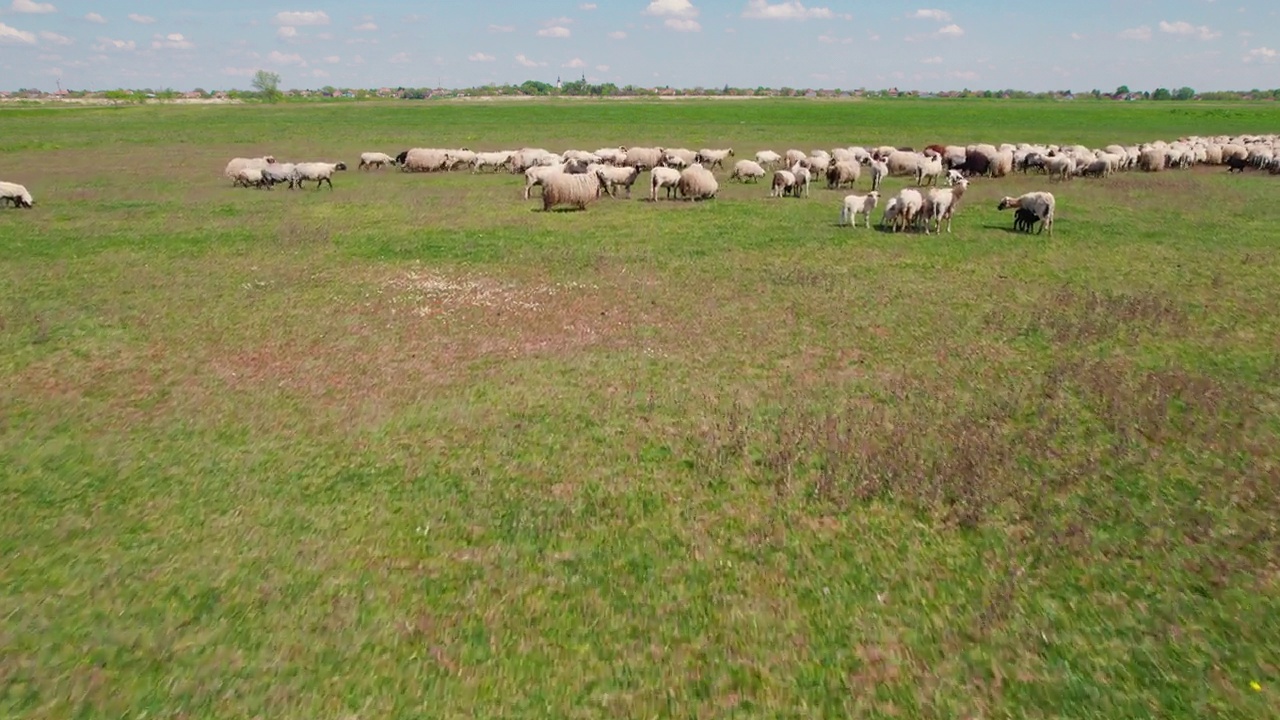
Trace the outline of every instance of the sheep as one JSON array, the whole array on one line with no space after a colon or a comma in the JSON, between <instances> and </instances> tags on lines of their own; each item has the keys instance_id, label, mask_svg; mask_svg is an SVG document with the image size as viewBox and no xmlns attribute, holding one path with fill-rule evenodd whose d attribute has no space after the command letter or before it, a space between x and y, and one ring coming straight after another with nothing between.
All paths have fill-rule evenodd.
<instances>
[{"instance_id":1,"label":"sheep","mask_svg":"<svg viewBox=\"0 0 1280 720\"><path fill-rule=\"evenodd\" d=\"M561 154L561 158L566 161L572 160L587 164L599 163L602 159L596 154L578 150L567 150Z\"/></svg>"},{"instance_id":2,"label":"sheep","mask_svg":"<svg viewBox=\"0 0 1280 720\"><path fill-rule=\"evenodd\" d=\"M942 161L940 157L923 157L918 159L915 171L916 183L918 187L927 184L937 185L938 178L942 176L944 169Z\"/></svg>"},{"instance_id":3,"label":"sheep","mask_svg":"<svg viewBox=\"0 0 1280 720\"><path fill-rule=\"evenodd\" d=\"M807 156L802 151L795 149L788 149L784 155L785 165L790 167L807 160Z\"/></svg>"},{"instance_id":4,"label":"sheep","mask_svg":"<svg viewBox=\"0 0 1280 720\"><path fill-rule=\"evenodd\" d=\"M445 151L445 170L451 171L461 166L470 167L475 163L477 153L466 148L450 149Z\"/></svg>"},{"instance_id":5,"label":"sheep","mask_svg":"<svg viewBox=\"0 0 1280 720\"><path fill-rule=\"evenodd\" d=\"M491 167L496 170L506 165L510 160L513 153L506 151L498 152L477 152L472 163L472 172L479 172L487 167Z\"/></svg>"},{"instance_id":6,"label":"sheep","mask_svg":"<svg viewBox=\"0 0 1280 720\"><path fill-rule=\"evenodd\" d=\"M526 180L523 195L524 200L530 199L531 189L535 186L543 186L545 191L545 180L552 175L564 172L564 166L543 166L539 165L528 168L523 172Z\"/></svg>"},{"instance_id":7,"label":"sheep","mask_svg":"<svg viewBox=\"0 0 1280 720\"><path fill-rule=\"evenodd\" d=\"M641 170L650 170L661 165L665 152L664 148L657 147L653 148L631 148L627 150L624 165L635 167Z\"/></svg>"},{"instance_id":8,"label":"sheep","mask_svg":"<svg viewBox=\"0 0 1280 720\"><path fill-rule=\"evenodd\" d=\"M598 164L593 167L603 187L607 189L611 197L616 197L616 187L625 187L627 199L631 198L631 188L641 171L634 167L618 167L610 165Z\"/></svg>"},{"instance_id":9,"label":"sheep","mask_svg":"<svg viewBox=\"0 0 1280 720\"><path fill-rule=\"evenodd\" d=\"M1162 148L1152 148L1145 149L1140 152L1138 164L1143 171L1152 172L1162 171L1165 167L1167 156L1167 152ZM1223 156L1226 157L1225 151Z\"/></svg>"},{"instance_id":10,"label":"sheep","mask_svg":"<svg viewBox=\"0 0 1280 720\"><path fill-rule=\"evenodd\" d=\"M730 179L738 179L744 182L751 181L757 181L765 175L765 171L759 162L744 159L736 162L733 171L730 176Z\"/></svg>"},{"instance_id":11,"label":"sheep","mask_svg":"<svg viewBox=\"0 0 1280 720\"><path fill-rule=\"evenodd\" d=\"M917 222L924 206L924 198L919 191L911 188L901 189L895 199L897 210L892 227L895 233L901 228L905 230Z\"/></svg>"},{"instance_id":12,"label":"sheep","mask_svg":"<svg viewBox=\"0 0 1280 720\"><path fill-rule=\"evenodd\" d=\"M542 198L544 211L550 211L555 205L571 205L583 210L601 195L601 187L599 177L593 173L569 173L562 172L552 174L543 181L543 191Z\"/></svg>"},{"instance_id":13,"label":"sheep","mask_svg":"<svg viewBox=\"0 0 1280 720\"><path fill-rule=\"evenodd\" d=\"M1076 165L1074 158L1066 155L1056 155L1056 156L1045 158L1045 170L1051 179L1056 176L1063 180L1069 180L1074 173Z\"/></svg>"},{"instance_id":14,"label":"sheep","mask_svg":"<svg viewBox=\"0 0 1280 720\"><path fill-rule=\"evenodd\" d=\"M861 167L856 161L840 161L830 165L826 172L826 176L829 189L837 189L847 184L852 188L860 178Z\"/></svg>"},{"instance_id":15,"label":"sheep","mask_svg":"<svg viewBox=\"0 0 1280 720\"><path fill-rule=\"evenodd\" d=\"M378 168L396 164L396 159L382 152L366 152L361 154L358 169L362 170Z\"/></svg>"},{"instance_id":16,"label":"sheep","mask_svg":"<svg viewBox=\"0 0 1280 720\"><path fill-rule=\"evenodd\" d=\"M260 189L271 187L264 178L262 169L254 167L247 167L241 169L237 174L233 182L233 186L241 186L247 188L252 186Z\"/></svg>"},{"instance_id":17,"label":"sheep","mask_svg":"<svg viewBox=\"0 0 1280 720\"><path fill-rule=\"evenodd\" d=\"M1078 168L1078 173L1084 177L1106 177L1109 165L1107 161L1103 159L1098 159Z\"/></svg>"},{"instance_id":18,"label":"sheep","mask_svg":"<svg viewBox=\"0 0 1280 720\"><path fill-rule=\"evenodd\" d=\"M870 216L878 203L879 195L878 191L872 191L866 195L848 195L844 198L840 218L840 225L851 225L856 227L856 218L859 213L863 213L865 217L865 227L870 230Z\"/></svg>"},{"instance_id":19,"label":"sheep","mask_svg":"<svg viewBox=\"0 0 1280 720\"><path fill-rule=\"evenodd\" d=\"M667 188L667 197L670 199L677 188L681 177L680 172L671 168L661 167L656 167L651 170L651 191L650 200L656 202L658 190L663 187Z\"/></svg>"},{"instance_id":20,"label":"sheep","mask_svg":"<svg viewBox=\"0 0 1280 720\"><path fill-rule=\"evenodd\" d=\"M756 162L763 167L770 167L778 163L783 159L781 155L771 150L763 150L756 153L755 158Z\"/></svg>"},{"instance_id":21,"label":"sheep","mask_svg":"<svg viewBox=\"0 0 1280 720\"><path fill-rule=\"evenodd\" d=\"M317 182L316 189L318 190L326 182L332 191L333 188L331 178L334 171L345 171L347 167L345 163L307 162L298 164L294 167L299 187L305 180L313 180Z\"/></svg>"},{"instance_id":22,"label":"sheep","mask_svg":"<svg viewBox=\"0 0 1280 720\"><path fill-rule=\"evenodd\" d=\"M680 155L672 153L665 153L662 158L661 162L664 167L679 169L682 169L686 167L690 164Z\"/></svg>"},{"instance_id":23,"label":"sheep","mask_svg":"<svg viewBox=\"0 0 1280 720\"><path fill-rule=\"evenodd\" d=\"M1001 199L997 207L998 210L1012 209L1025 209L1031 211L1041 222L1041 227L1039 232L1043 232L1047 229L1051 237L1054 217L1055 199L1051 192L1037 191L1024 194L1016 198L1007 196Z\"/></svg>"},{"instance_id":24,"label":"sheep","mask_svg":"<svg viewBox=\"0 0 1280 720\"><path fill-rule=\"evenodd\" d=\"M235 181L241 169L250 168L255 168L260 169L277 161L271 154L257 158L233 158L227 165L224 171L225 178Z\"/></svg>"},{"instance_id":25,"label":"sheep","mask_svg":"<svg viewBox=\"0 0 1280 720\"><path fill-rule=\"evenodd\" d=\"M913 152L907 152L894 150L883 158L888 167L890 176L916 176L917 169L924 158L920 155Z\"/></svg>"},{"instance_id":26,"label":"sheep","mask_svg":"<svg viewBox=\"0 0 1280 720\"><path fill-rule=\"evenodd\" d=\"M601 163L617 166L623 165L626 158L627 152L625 147L619 147L617 148L606 148L598 149L594 154L599 158Z\"/></svg>"},{"instance_id":27,"label":"sheep","mask_svg":"<svg viewBox=\"0 0 1280 720\"><path fill-rule=\"evenodd\" d=\"M273 163L261 170L263 179L269 187L273 187L274 185L287 182L291 190L298 186L298 179L296 171L296 166L292 163Z\"/></svg>"},{"instance_id":28,"label":"sheep","mask_svg":"<svg viewBox=\"0 0 1280 720\"><path fill-rule=\"evenodd\" d=\"M1014 158L1012 150L1002 149L993 156L989 168L989 174L993 177L1003 177L1011 173L1014 168Z\"/></svg>"},{"instance_id":29,"label":"sheep","mask_svg":"<svg viewBox=\"0 0 1280 720\"><path fill-rule=\"evenodd\" d=\"M809 169L802 164L798 163L791 167L791 172L795 178L795 184L792 189L793 195L798 198L802 192L804 197L809 197L809 188L812 176Z\"/></svg>"},{"instance_id":30,"label":"sheep","mask_svg":"<svg viewBox=\"0 0 1280 720\"><path fill-rule=\"evenodd\" d=\"M562 161L561 157L542 148L522 148L512 153L509 163L510 170L514 174L522 174L531 167L560 165Z\"/></svg>"},{"instance_id":31,"label":"sheep","mask_svg":"<svg viewBox=\"0 0 1280 720\"><path fill-rule=\"evenodd\" d=\"M714 199L718 191L718 184L712 172L697 162L682 171L677 186L680 194L687 199L695 200Z\"/></svg>"},{"instance_id":32,"label":"sheep","mask_svg":"<svg viewBox=\"0 0 1280 720\"><path fill-rule=\"evenodd\" d=\"M672 149L667 149L664 154L668 158L673 157L678 158L683 163L682 167L690 166L698 162L696 152L685 148L676 148Z\"/></svg>"},{"instance_id":33,"label":"sheep","mask_svg":"<svg viewBox=\"0 0 1280 720\"><path fill-rule=\"evenodd\" d=\"M1014 228L1015 232L1025 232L1030 233L1034 228L1035 224L1039 219L1037 215L1031 210L1024 208L1018 208L1015 213L1014 220Z\"/></svg>"},{"instance_id":34,"label":"sheep","mask_svg":"<svg viewBox=\"0 0 1280 720\"><path fill-rule=\"evenodd\" d=\"M702 149L697 152L694 160L708 169L716 167L723 167L723 163L727 158L735 156L732 148L725 149Z\"/></svg>"},{"instance_id":35,"label":"sheep","mask_svg":"<svg viewBox=\"0 0 1280 720\"><path fill-rule=\"evenodd\" d=\"M22 208L31 209L34 205L34 201L30 192L22 185L10 182L0 181L0 201L6 203L10 203L16 208Z\"/></svg>"},{"instance_id":36,"label":"sheep","mask_svg":"<svg viewBox=\"0 0 1280 720\"><path fill-rule=\"evenodd\" d=\"M965 179L963 173L957 170L952 169L947 171L946 177L947 185L952 186L956 184L960 180Z\"/></svg>"},{"instance_id":37,"label":"sheep","mask_svg":"<svg viewBox=\"0 0 1280 720\"><path fill-rule=\"evenodd\" d=\"M888 165L884 162L879 160L873 160L869 163L872 173L872 190L878 190L884 178L889 175Z\"/></svg>"},{"instance_id":38,"label":"sheep","mask_svg":"<svg viewBox=\"0 0 1280 720\"><path fill-rule=\"evenodd\" d=\"M791 171L785 170L777 170L774 173L771 185L771 190L770 197L781 197L791 193L796 185L796 177Z\"/></svg>"},{"instance_id":39,"label":"sheep","mask_svg":"<svg viewBox=\"0 0 1280 720\"><path fill-rule=\"evenodd\" d=\"M448 161L447 151L435 148L413 148L400 153L395 160L403 172L432 172L444 169Z\"/></svg>"},{"instance_id":40,"label":"sheep","mask_svg":"<svg viewBox=\"0 0 1280 720\"><path fill-rule=\"evenodd\" d=\"M811 156L808 160L808 167L813 175L825 176L825 175L831 164L831 157L825 154Z\"/></svg>"},{"instance_id":41,"label":"sheep","mask_svg":"<svg viewBox=\"0 0 1280 720\"><path fill-rule=\"evenodd\" d=\"M924 220L925 232L929 235L929 222L932 218L935 233L941 233L941 222L945 218L947 222L947 232L951 234L951 223L954 212L958 209L960 202L968 187L968 180L961 178L950 188L944 189L934 188L929 191L928 198L929 215Z\"/></svg>"}]
</instances>

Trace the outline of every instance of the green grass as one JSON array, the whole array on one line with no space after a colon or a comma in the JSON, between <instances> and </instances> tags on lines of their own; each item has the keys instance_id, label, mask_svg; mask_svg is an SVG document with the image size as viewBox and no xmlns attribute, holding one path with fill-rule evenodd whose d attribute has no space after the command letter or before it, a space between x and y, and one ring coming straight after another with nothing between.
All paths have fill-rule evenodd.
<instances>
[{"instance_id":1,"label":"green grass","mask_svg":"<svg viewBox=\"0 0 1280 720\"><path fill-rule=\"evenodd\" d=\"M1270 105L764 101L465 103L0 110L0 178L26 183L38 200L35 211L0 210L0 558L0 717L1262 717L1276 715L1280 644L1280 368L1276 177L1201 169L1048 185L1040 176L975 180L948 238L836 228L840 194L816 187L810 200L768 200L766 187L727 185L713 203L600 201L583 213L535 213L512 175L339 173L333 191L235 191L220 173L229 157L271 152L284 159L356 159L360 151L429 146L589 148L650 143L756 151L887 143L1039 141L1101 144L1275 129ZM1054 238L1010 234L998 197L1048 187L1059 199Z\"/></svg>"}]
</instances>

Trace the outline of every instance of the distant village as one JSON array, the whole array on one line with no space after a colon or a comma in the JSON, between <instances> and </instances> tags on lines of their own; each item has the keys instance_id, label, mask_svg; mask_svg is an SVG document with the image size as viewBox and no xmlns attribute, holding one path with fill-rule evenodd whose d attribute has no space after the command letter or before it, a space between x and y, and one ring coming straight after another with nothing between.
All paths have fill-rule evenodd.
<instances>
[{"instance_id":1,"label":"distant village","mask_svg":"<svg viewBox=\"0 0 1280 720\"><path fill-rule=\"evenodd\" d=\"M1123 85L1112 93L1095 90L1079 93L1069 90L1034 92L1009 89L999 90L971 90L925 91L893 87L881 89L799 88L736 88L725 86L718 88L695 87L691 88L618 86L611 83L591 84L584 79L551 83L530 80L518 85L487 85L463 89L387 87L373 88L341 88L329 86L312 89L280 90L280 99L285 101L402 99L410 100L477 98L568 97L665 98L696 97L792 97L838 99L889 98L963 98L1034 99L1068 101L1079 99L1134 102L1139 101L1257 100L1274 101L1280 98L1280 90L1220 91L1198 93L1187 87L1174 89L1158 88L1152 91L1132 91ZM260 93L238 89L177 91L172 89L67 90L60 87L54 90L24 88L13 91L0 91L0 101L66 102L70 104L107 104L159 102L213 103L253 101L261 99Z\"/></svg>"}]
</instances>

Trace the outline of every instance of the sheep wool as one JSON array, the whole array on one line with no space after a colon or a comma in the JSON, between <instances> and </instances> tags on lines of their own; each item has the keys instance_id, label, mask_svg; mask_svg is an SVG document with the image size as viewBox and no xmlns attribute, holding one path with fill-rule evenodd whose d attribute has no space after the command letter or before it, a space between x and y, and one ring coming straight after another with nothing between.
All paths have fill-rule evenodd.
<instances>
[{"instance_id":1,"label":"sheep wool","mask_svg":"<svg viewBox=\"0 0 1280 720\"><path fill-rule=\"evenodd\" d=\"M598 176L593 173L572 174L568 173L557 173L543 180L543 210L548 211L557 205L570 205L584 211L586 206L597 199L600 195L601 187Z\"/></svg>"},{"instance_id":2,"label":"sheep wool","mask_svg":"<svg viewBox=\"0 0 1280 720\"><path fill-rule=\"evenodd\" d=\"M651 170L651 188L650 201L656 201L658 190L663 187L667 188L667 197L671 198L680 180L680 172L670 168L662 167L656 167Z\"/></svg>"},{"instance_id":3,"label":"sheep wool","mask_svg":"<svg viewBox=\"0 0 1280 720\"><path fill-rule=\"evenodd\" d=\"M234 181L239 173L243 169L250 168L263 169L268 165L276 162L276 160L271 154L256 158L233 158L227 165L224 172L226 178Z\"/></svg>"},{"instance_id":4,"label":"sheep wool","mask_svg":"<svg viewBox=\"0 0 1280 720\"><path fill-rule=\"evenodd\" d=\"M729 179L737 179L744 182L751 181L757 181L765 175L765 171L759 162L744 159L737 161L731 174Z\"/></svg>"},{"instance_id":5,"label":"sheep wool","mask_svg":"<svg viewBox=\"0 0 1280 720\"><path fill-rule=\"evenodd\" d=\"M301 186L302 182L308 180L315 181L317 190L324 184L328 184L329 188L333 189L331 177L335 171L345 171L348 167L342 162L332 163L322 162L307 162L295 164L296 183Z\"/></svg>"},{"instance_id":6,"label":"sheep wool","mask_svg":"<svg viewBox=\"0 0 1280 720\"><path fill-rule=\"evenodd\" d=\"M856 228L857 214L862 213L865 217L865 227L869 229L871 214L878 204L879 192L873 191L865 195L847 195L844 199L840 216L840 225L851 225Z\"/></svg>"},{"instance_id":7,"label":"sheep wool","mask_svg":"<svg viewBox=\"0 0 1280 720\"><path fill-rule=\"evenodd\" d=\"M379 168L395 164L395 159L385 153L377 152L366 152L361 154L358 169L364 170L369 169Z\"/></svg>"},{"instance_id":8,"label":"sheep wool","mask_svg":"<svg viewBox=\"0 0 1280 720\"><path fill-rule=\"evenodd\" d=\"M711 171L706 169L700 164L695 163L682 172L678 184L678 189L681 195L687 199L700 200L714 198L718 192L718 183Z\"/></svg>"},{"instance_id":9,"label":"sheep wool","mask_svg":"<svg viewBox=\"0 0 1280 720\"><path fill-rule=\"evenodd\" d=\"M1041 222L1040 232L1047 230L1051 237L1055 207L1055 199L1051 192L1035 191L1016 197L1003 197L998 205L996 210L1016 209L1014 210L1024 209L1033 213Z\"/></svg>"},{"instance_id":10,"label":"sheep wool","mask_svg":"<svg viewBox=\"0 0 1280 720\"><path fill-rule=\"evenodd\" d=\"M31 209L34 205L34 201L30 192L22 185L10 182L0 181L0 201L13 204L15 208L22 208Z\"/></svg>"}]
</instances>

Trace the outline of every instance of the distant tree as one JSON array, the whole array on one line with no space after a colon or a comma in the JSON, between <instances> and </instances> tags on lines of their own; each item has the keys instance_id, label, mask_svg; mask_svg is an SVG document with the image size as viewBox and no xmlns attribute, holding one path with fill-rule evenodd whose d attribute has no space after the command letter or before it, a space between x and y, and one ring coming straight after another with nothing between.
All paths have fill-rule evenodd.
<instances>
[{"instance_id":1,"label":"distant tree","mask_svg":"<svg viewBox=\"0 0 1280 720\"><path fill-rule=\"evenodd\" d=\"M1116 90L1114 94L1117 95L1128 95L1131 91L1127 85L1120 85Z\"/></svg>"},{"instance_id":2,"label":"distant tree","mask_svg":"<svg viewBox=\"0 0 1280 720\"><path fill-rule=\"evenodd\" d=\"M259 93L263 100L273 103L278 102L282 96L279 86L281 79L279 74L260 69L255 74L252 81L252 87Z\"/></svg>"},{"instance_id":3,"label":"distant tree","mask_svg":"<svg viewBox=\"0 0 1280 720\"><path fill-rule=\"evenodd\" d=\"M1194 98L1196 94L1192 88L1185 86L1183 86L1174 93L1174 98L1178 100L1190 100Z\"/></svg>"},{"instance_id":4,"label":"distant tree","mask_svg":"<svg viewBox=\"0 0 1280 720\"><path fill-rule=\"evenodd\" d=\"M1152 100L1171 100L1173 96L1171 92L1166 88L1161 87L1155 90L1152 95Z\"/></svg>"}]
</instances>

